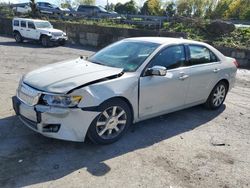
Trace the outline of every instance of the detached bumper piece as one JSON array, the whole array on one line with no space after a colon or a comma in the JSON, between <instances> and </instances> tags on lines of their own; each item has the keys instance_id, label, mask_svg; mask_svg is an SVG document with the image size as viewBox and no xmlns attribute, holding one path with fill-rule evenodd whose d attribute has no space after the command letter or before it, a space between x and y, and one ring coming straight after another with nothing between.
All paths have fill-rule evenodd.
<instances>
[{"instance_id":1,"label":"detached bumper piece","mask_svg":"<svg viewBox=\"0 0 250 188\"><path fill-rule=\"evenodd\" d=\"M36 111L36 121L30 119L24 115L20 114L20 108L21 102L15 95L12 99L13 108L16 114L20 119L23 123L32 129L37 131L38 129L38 124L41 123L41 113L43 112L38 112L33 106L32 110ZM58 132L61 126L60 124L46 124L42 126L42 132L49 133L54 133Z\"/></svg>"}]
</instances>

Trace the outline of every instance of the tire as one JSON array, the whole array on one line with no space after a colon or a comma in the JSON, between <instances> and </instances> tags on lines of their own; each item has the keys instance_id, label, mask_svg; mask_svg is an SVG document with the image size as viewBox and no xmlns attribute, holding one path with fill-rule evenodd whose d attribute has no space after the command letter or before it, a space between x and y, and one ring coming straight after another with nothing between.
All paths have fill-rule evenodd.
<instances>
[{"instance_id":1,"label":"tire","mask_svg":"<svg viewBox=\"0 0 250 188\"><path fill-rule=\"evenodd\" d=\"M65 42L67 41L63 40L58 43L62 46L63 46L67 43Z\"/></svg>"},{"instance_id":2,"label":"tire","mask_svg":"<svg viewBox=\"0 0 250 188\"><path fill-rule=\"evenodd\" d=\"M47 47L51 44L50 43L48 36L42 36L41 38L41 42L43 47Z\"/></svg>"},{"instance_id":3,"label":"tire","mask_svg":"<svg viewBox=\"0 0 250 188\"><path fill-rule=\"evenodd\" d=\"M126 131L131 124L132 122L132 113L130 108L128 104L124 101L120 99L111 99L100 106L100 112L101 112L92 122L89 128L87 135L92 142L98 144L110 144L115 142L122 137L122 136Z\"/></svg>"},{"instance_id":4,"label":"tire","mask_svg":"<svg viewBox=\"0 0 250 188\"><path fill-rule=\"evenodd\" d=\"M228 86L224 81L220 81L220 82L216 84L216 85L211 92L205 104L205 106L206 108L211 110L215 110L221 107L226 97L228 90Z\"/></svg>"},{"instance_id":5,"label":"tire","mask_svg":"<svg viewBox=\"0 0 250 188\"><path fill-rule=\"evenodd\" d=\"M14 35L14 37L17 43L22 43L23 42L23 38L19 32L15 32Z\"/></svg>"}]
</instances>

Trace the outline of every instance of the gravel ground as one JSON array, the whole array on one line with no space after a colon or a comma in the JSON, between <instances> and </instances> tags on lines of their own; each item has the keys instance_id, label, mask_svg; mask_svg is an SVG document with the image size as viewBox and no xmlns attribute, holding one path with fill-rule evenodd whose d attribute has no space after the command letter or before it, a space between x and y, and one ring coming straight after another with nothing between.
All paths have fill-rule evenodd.
<instances>
[{"instance_id":1,"label":"gravel ground","mask_svg":"<svg viewBox=\"0 0 250 188\"><path fill-rule=\"evenodd\" d=\"M90 143L78 143L56 140L44 137L26 128L16 117L12 109L11 98L15 93L21 75L31 70L53 62L74 58L80 55L88 55L94 52L85 47L74 46L43 48L36 44L29 43L17 45L12 38L0 37L0 122L0 187L21 187L25 186L38 187L165 187L222 187L226 188L237 187L250 187L250 80L250 71L240 69L238 72L236 85L228 95L224 105L219 111L209 111L199 106L162 116L138 123L130 129L126 135L119 141L111 145L103 146L97 146Z\"/></svg>"}]
</instances>

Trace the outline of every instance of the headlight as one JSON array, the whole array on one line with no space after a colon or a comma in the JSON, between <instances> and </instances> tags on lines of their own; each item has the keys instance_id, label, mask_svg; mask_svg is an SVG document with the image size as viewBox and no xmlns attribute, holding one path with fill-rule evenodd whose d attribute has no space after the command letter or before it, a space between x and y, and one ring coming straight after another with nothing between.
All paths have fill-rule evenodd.
<instances>
[{"instance_id":1,"label":"headlight","mask_svg":"<svg viewBox=\"0 0 250 188\"><path fill-rule=\"evenodd\" d=\"M54 95L44 95L43 97L43 101L48 105L52 106L65 107L74 107L78 105L82 98L81 96L72 96L64 95L66 96Z\"/></svg>"},{"instance_id":2,"label":"headlight","mask_svg":"<svg viewBox=\"0 0 250 188\"><path fill-rule=\"evenodd\" d=\"M63 35L66 36L66 34L67 33L63 32Z\"/></svg>"}]
</instances>

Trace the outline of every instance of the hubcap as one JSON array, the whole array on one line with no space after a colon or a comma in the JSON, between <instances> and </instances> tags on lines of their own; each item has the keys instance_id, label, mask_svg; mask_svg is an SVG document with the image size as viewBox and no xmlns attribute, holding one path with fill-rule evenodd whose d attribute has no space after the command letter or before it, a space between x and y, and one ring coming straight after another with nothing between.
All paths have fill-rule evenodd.
<instances>
[{"instance_id":1,"label":"hubcap","mask_svg":"<svg viewBox=\"0 0 250 188\"><path fill-rule=\"evenodd\" d=\"M117 137L124 129L127 122L127 117L126 113L121 107L117 106L112 106L103 111L100 115L97 121L96 126L96 130L99 136L104 139L111 139Z\"/></svg>"},{"instance_id":2,"label":"hubcap","mask_svg":"<svg viewBox=\"0 0 250 188\"><path fill-rule=\"evenodd\" d=\"M221 105L224 100L226 93L226 89L224 85L219 85L215 90L214 94L213 95L213 103L216 107L217 106Z\"/></svg>"}]
</instances>

